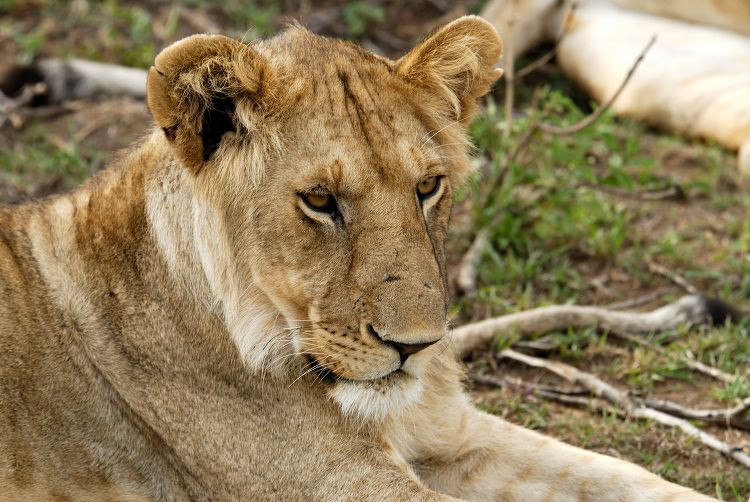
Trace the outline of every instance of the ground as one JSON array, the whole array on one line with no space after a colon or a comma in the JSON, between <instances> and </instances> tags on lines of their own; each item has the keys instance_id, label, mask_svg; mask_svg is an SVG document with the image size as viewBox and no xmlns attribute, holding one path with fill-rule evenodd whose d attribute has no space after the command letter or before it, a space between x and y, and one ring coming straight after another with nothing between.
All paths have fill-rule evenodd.
<instances>
[{"instance_id":1,"label":"ground","mask_svg":"<svg viewBox=\"0 0 750 502\"><path fill-rule=\"evenodd\" d=\"M452 276L463 253L483 227L489 229L489 244L482 250L477 294L470 298L455 291L454 325L532 307L565 302L602 306L660 291L664 295L637 308L649 309L684 294L674 277L682 278L704 293L721 298L746 311L750 294L750 181L737 175L735 154L712 144L655 131L607 112L596 124L574 135L562 137L538 133L511 163L505 160L534 118L565 125L582 118L594 105L572 87L552 64L515 84L517 99L509 121L501 105L507 84L501 82L490 97L484 114L472 127L481 174L458 197L448 249ZM290 19L298 19L317 33L356 39L369 49L396 58L431 28L465 13L479 11L475 1L434 0L369 2L280 0L250 4L234 0L217 7L204 0L194 0L181 4L160 1L6 0L0 2L0 64L29 61L36 56L74 56L146 67L162 47L193 32L218 31L246 39L272 34ZM498 347L477 353L467 364L467 382L478 405L507 419L540 430L574 444L639 463L668 478L726 500L747 500L750 495L750 470L668 427L557 403L538 397L532 385L566 386L557 376L495 357L495 350L516 341L510 333L499 334ZM666 349L662 355L636 343L624 343L593 329L552 334L553 349L544 356L565 361L633 394L672 400L693 408L729 408L750 394L750 323L647 337ZM146 133L153 125L145 103L122 97L74 102L14 127L7 122L0 130L0 201L11 203L68 189L108 163L114 152ZM707 432L750 454L750 432L722 426L698 424ZM737 376L728 385L687 369L683 363L688 356ZM471 375L501 376L512 382L499 389L473 383ZM533 90L540 89L535 113L531 110Z\"/></svg>"}]
</instances>

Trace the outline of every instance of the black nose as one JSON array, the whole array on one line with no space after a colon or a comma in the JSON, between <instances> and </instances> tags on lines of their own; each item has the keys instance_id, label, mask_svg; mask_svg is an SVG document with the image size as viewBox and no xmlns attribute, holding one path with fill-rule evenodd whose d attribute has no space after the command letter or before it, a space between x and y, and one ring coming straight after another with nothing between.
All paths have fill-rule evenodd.
<instances>
[{"instance_id":1,"label":"black nose","mask_svg":"<svg viewBox=\"0 0 750 502\"><path fill-rule=\"evenodd\" d=\"M398 351L400 358L401 364L403 365L409 356L412 355L437 342L437 340L429 342L414 344L407 344L391 341L386 341L386 343L394 347Z\"/></svg>"},{"instance_id":2,"label":"black nose","mask_svg":"<svg viewBox=\"0 0 750 502\"><path fill-rule=\"evenodd\" d=\"M437 342L439 339L424 343L409 344L388 340L384 340L374 329L369 323L367 327L369 333L374 336L385 344L390 346L393 348L399 353L401 365L404 364L409 356L415 354L424 349Z\"/></svg>"}]
</instances>

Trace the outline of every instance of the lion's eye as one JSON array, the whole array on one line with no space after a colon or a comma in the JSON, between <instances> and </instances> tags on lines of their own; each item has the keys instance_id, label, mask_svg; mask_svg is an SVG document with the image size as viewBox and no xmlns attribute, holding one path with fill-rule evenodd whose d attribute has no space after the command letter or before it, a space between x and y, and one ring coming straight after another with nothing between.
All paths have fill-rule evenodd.
<instances>
[{"instance_id":1,"label":"lion's eye","mask_svg":"<svg viewBox=\"0 0 750 502\"><path fill-rule=\"evenodd\" d=\"M440 185L440 177L432 176L421 181L417 186L417 195L420 200L424 200L428 198L436 193Z\"/></svg>"},{"instance_id":2,"label":"lion's eye","mask_svg":"<svg viewBox=\"0 0 750 502\"><path fill-rule=\"evenodd\" d=\"M316 211L328 213L333 213L336 209L336 205L335 198L329 194L305 194L301 197L307 205L312 209Z\"/></svg>"}]
</instances>

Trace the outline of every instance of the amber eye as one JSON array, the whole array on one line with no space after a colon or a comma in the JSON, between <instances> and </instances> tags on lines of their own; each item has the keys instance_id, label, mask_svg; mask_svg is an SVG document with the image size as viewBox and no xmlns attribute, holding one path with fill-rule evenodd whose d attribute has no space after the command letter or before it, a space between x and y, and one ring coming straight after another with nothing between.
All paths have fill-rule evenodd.
<instances>
[{"instance_id":1,"label":"amber eye","mask_svg":"<svg viewBox=\"0 0 750 502\"><path fill-rule=\"evenodd\" d=\"M436 176L432 176L421 181L417 186L417 194L419 199L422 200L426 199L436 193L440 185L440 178Z\"/></svg>"},{"instance_id":2,"label":"amber eye","mask_svg":"<svg viewBox=\"0 0 750 502\"><path fill-rule=\"evenodd\" d=\"M336 210L336 205L335 198L329 194L305 194L301 197L307 205L313 210L321 212L332 213Z\"/></svg>"}]
</instances>

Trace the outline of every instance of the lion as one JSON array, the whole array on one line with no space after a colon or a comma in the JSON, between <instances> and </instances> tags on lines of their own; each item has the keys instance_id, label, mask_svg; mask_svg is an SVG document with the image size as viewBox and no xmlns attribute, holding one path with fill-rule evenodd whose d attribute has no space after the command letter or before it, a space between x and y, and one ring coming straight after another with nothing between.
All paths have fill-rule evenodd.
<instances>
[{"instance_id":1,"label":"lion","mask_svg":"<svg viewBox=\"0 0 750 502\"><path fill-rule=\"evenodd\" d=\"M284 500L704 501L712 499L668 482L632 464L569 446L474 409L465 393L447 329L448 303L444 242L454 194L472 169L466 131L479 99L497 78L502 42L490 23L469 15L436 30L396 62L374 55L351 43L319 37L297 25L268 40L247 44L219 35L196 35L174 43L158 55L147 79L148 103L156 123L154 131L73 192L0 210L0 500Z\"/></svg>"}]
</instances>

